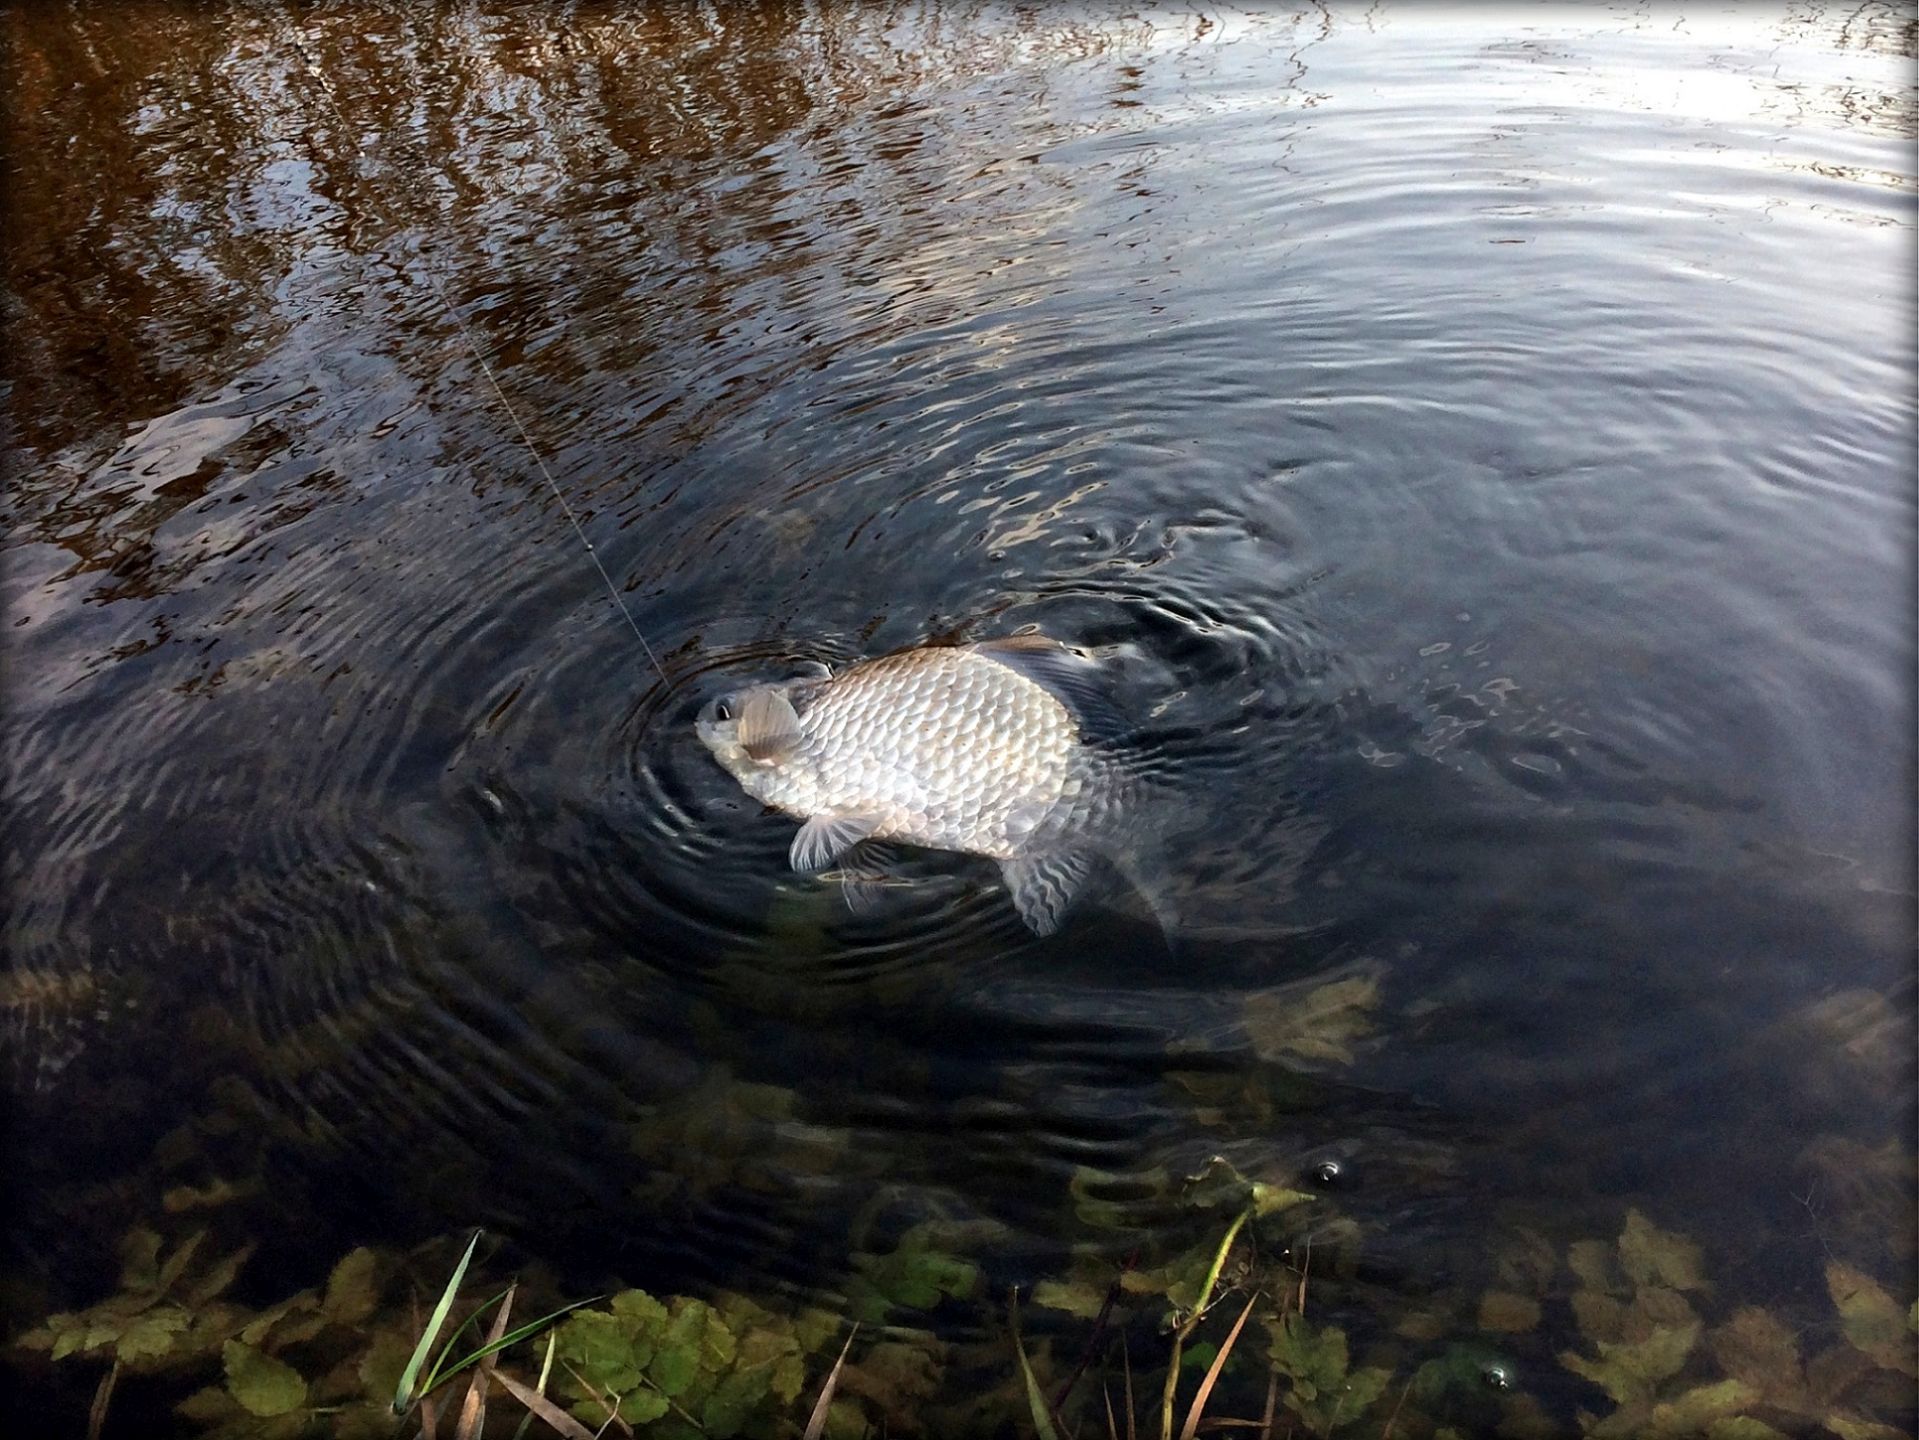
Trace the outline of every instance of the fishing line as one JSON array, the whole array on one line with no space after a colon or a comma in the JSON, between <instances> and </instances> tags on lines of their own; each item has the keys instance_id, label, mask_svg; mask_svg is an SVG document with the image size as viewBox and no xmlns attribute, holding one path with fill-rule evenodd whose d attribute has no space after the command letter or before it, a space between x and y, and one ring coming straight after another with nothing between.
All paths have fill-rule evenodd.
<instances>
[{"instance_id":1,"label":"fishing line","mask_svg":"<svg viewBox=\"0 0 1919 1440\"><path fill-rule=\"evenodd\" d=\"M622 598L594 546L484 354L468 322L452 301L436 261L424 247L416 245L412 251L422 263L423 272L441 307L455 323L467 351L478 366L502 410L509 417L539 471L588 554L607 591L664 685L670 689L673 683ZM333 87L316 60L297 21L289 21L275 5L269 12L302 62L303 67L329 101L341 138L350 129ZM396 232L404 229L390 214L384 218Z\"/></svg>"}]
</instances>

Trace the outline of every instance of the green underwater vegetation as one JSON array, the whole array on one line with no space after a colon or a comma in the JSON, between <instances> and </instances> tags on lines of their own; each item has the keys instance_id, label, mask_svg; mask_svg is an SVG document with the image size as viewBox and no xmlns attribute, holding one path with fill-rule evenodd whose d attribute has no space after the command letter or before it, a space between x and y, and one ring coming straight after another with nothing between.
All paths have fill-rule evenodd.
<instances>
[{"instance_id":1,"label":"green underwater vegetation","mask_svg":"<svg viewBox=\"0 0 1919 1440\"><path fill-rule=\"evenodd\" d=\"M234 1440L567 1436L847 1439L969 1435L1192 1440L1205 1433L1324 1440L1542 1440L1558 1436L1660 1440L1889 1439L1910 1432L1919 1347L1908 1214L1916 1167L1907 1144L1817 1136L1801 1158L1823 1185L1800 1269L1818 1290L1715 1274L1729 1253L1651 1200L1484 1218L1481 1252L1407 1286L1370 1258L1393 1244L1390 1227L1353 1209L1322 1166L1298 1174L1243 1140L1248 1116L1281 1116L1289 1093L1351 1063L1376 1032L1382 990L1374 974L1353 969L1277 1004L1249 1003L1237 1024L1268 1069L1210 1069L1203 1053L1169 1055L1161 1087L1214 1152L1187 1173L1163 1163L1121 1173L1081 1164L1049 1201L1062 1251L1035 1273L1008 1273L1003 1225L968 1214L886 1222L882 1194L846 1215L837 1282L803 1294L650 1284L647 1274L620 1275L597 1295L569 1289L538 1258L539 1236L461 1233L406 1247L360 1245L311 1266L301 1289L276 1289L272 1277L293 1274L261 1218L282 1201L257 1096L230 1074L211 1086L212 1105L156 1141L142 1174L75 1188L67 1197L77 1230L99 1234L119 1216L116 1264L79 1306L54 1310L52 1281L10 1282L3 1361L11 1383L76 1402L65 1428L99 1438L180 1432ZM713 1067L675 1104L632 1113L608 1134L672 1181L633 1191L638 1202L766 1190L780 1177L859 1168L850 1132L815 1122L797 1092Z\"/></svg>"},{"instance_id":2,"label":"green underwater vegetation","mask_svg":"<svg viewBox=\"0 0 1919 1440\"><path fill-rule=\"evenodd\" d=\"M505 1276L476 1233L440 1285L457 1242L443 1239L403 1253L359 1246L308 1287L257 1306L232 1298L255 1247L221 1248L202 1225L175 1238L143 1223L122 1237L118 1289L83 1309L56 1313L10 1340L12 1365L76 1367L95 1378L89 1434L110 1435L116 1399L137 1388L164 1398L184 1429L225 1440L436 1435L738 1437L998 1434L1193 1437L1203 1431L1267 1436L1544 1437L1753 1440L1802 1435L1887 1440L1915 1377L1919 1305L1845 1260L1825 1264L1831 1314L1823 1332L1800 1333L1761 1305L1719 1306L1699 1243L1628 1208L1616 1232L1555 1247L1535 1231L1513 1235L1495 1257L1487 1288L1387 1326L1365 1310L1353 1260L1363 1237L1338 1223L1325 1197L1274 1182L1250 1180L1219 1159L1198 1174L1165 1182L1187 1217L1179 1240L1144 1242L1118 1265L1090 1251L1025 1295L992 1293L978 1262L948 1248L956 1231L933 1222L905 1231L887 1251L860 1255L838 1304L791 1305L727 1291L659 1296L634 1287L586 1301L557 1299L543 1275ZM1566 1317L1580 1342L1558 1353L1558 1366L1582 1383L1570 1428L1516 1377L1505 1348L1552 1317ZM971 1311L973 1339L945 1340L928 1323L934 1312Z\"/></svg>"}]
</instances>

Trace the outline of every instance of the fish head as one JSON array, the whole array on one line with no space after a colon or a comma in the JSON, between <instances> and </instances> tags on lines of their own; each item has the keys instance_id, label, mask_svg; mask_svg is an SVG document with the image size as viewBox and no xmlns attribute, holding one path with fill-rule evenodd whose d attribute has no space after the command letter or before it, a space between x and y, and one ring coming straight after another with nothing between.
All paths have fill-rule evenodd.
<instances>
[{"instance_id":1,"label":"fish head","mask_svg":"<svg viewBox=\"0 0 1919 1440\"><path fill-rule=\"evenodd\" d=\"M706 702L695 720L696 733L721 766L751 791L755 791L754 781L765 778L790 759L797 734L797 717L784 685L764 684L735 690Z\"/></svg>"}]
</instances>

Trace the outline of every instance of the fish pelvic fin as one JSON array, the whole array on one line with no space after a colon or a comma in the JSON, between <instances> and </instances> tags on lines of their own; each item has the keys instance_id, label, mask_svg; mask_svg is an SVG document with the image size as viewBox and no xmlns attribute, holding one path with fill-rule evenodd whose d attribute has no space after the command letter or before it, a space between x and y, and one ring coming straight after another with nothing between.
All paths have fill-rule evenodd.
<instances>
[{"instance_id":1,"label":"fish pelvic fin","mask_svg":"<svg viewBox=\"0 0 1919 1440\"><path fill-rule=\"evenodd\" d=\"M821 814L809 818L796 834L789 849L789 861L792 869L805 874L825 869L843 854L873 834L880 821L870 816Z\"/></svg>"}]
</instances>

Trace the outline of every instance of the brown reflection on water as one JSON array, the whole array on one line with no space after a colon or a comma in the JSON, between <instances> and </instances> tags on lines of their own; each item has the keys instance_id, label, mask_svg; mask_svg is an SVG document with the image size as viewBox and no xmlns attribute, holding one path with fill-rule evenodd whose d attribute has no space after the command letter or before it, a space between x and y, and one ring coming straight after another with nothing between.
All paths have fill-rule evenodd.
<instances>
[{"instance_id":1,"label":"brown reflection on water","mask_svg":"<svg viewBox=\"0 0 1919 1440\"><path fill-rule=\"evenodd\" d=\"M703 284L725 285L735 247L791 241L793 230L848 216L793 215L771 224L752 190L767 174L766 147L790 135L809 140L811 165L866 172L860 188L878 192L911 143L862 149L833 122L882 91L908 98L929 80L1090 55L1151 35L1144 22L1016 17L1012 24L980 24L982 6L922 6L897 38L864 7L757 5L491 10L442 3L430 13L351 4L297 17L323 96L306 73L289 12L148 3L100 9L9 7L7 282L15 312L14 420L22 443L47 455L88 433L173 406L287 322L284 279L318 245L377 248L388 225L432 227L436 243L481 260L494 242L474 225L494 207L535 207L559 233L542 236L549 253L592 242L604 216L644 207L649 246L704 269ZM700 181L737 165L740 190L705 192Z\"/></svg>"}]
</instances>

